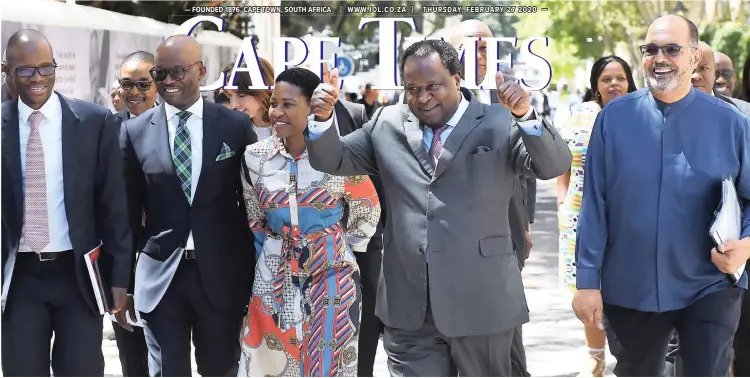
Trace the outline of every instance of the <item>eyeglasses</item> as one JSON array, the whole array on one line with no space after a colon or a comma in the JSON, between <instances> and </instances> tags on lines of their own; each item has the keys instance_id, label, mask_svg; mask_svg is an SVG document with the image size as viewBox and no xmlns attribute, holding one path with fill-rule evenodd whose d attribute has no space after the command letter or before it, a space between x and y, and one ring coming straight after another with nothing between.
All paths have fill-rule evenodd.
<instances>
[{"instance_id":1,"label":"eyeglasses","mask_svg":"<svg viewBox=\"0 0 750 378\"><path fill-rule=\"evenodd\" d=\"M9 65L5 65L15 71L16 75L23 78L29 78L34 76L38 71L41 76L50 76L54 74L57 66L57 64L50 65L46 65L41 67L17 67Z\"/></svg>"},{"instance_id":2,"label":"eyeglasses","mask_svg":"<svg viewBox=\"0 0 750 378\"><path fill-rule=\"evenodd\" d=\"M127 79L123 79L119 78L118 81L120 86L123 90L130 91L134 86L140 91L144 92L149 90L153 82L146 80L138 81L134 81Z\"/></svg>"},{"instance_id":3,"label":"eyeglasses","mask_svg":"<svg viewBox=\"0 0 750 378\"><path fill-rule=\"evenodd\" d=\"M672 57L678 57L680 54L682 49L687 47L674 44L669 44L662 46L657 45L653 44L646 44L639 47L642 55L646 57L654 57L658 55L659 51L663 52L665 56Z\"/></svg>"},{"instance_id":4,"label":"eyeglasses","mask_svg":"<svg viewBox=\"0 0 750 378\"><path fill-rule=\"evenodd\" d=\"M173 80L178 81L184 79L186 71L195 66L203 62L199 61L195 63L188 66L182 66L174 67L169 69L159 68L154 68L150 70L150 74L155 81L161 81L165 80L168 74Z\"/></svg>"},{"instance_id":5,"label":"eyeglasses","mask_svg":"<svg viewBox=\"0 0 750 378\"><path fill-rule=\"evenodd\" d=\"M718 79L722 77L727 80L729 80L733 78L735 74L735 71L731 70L717 70L715 74L715 78Z\"/></svg>"}]
</instances>

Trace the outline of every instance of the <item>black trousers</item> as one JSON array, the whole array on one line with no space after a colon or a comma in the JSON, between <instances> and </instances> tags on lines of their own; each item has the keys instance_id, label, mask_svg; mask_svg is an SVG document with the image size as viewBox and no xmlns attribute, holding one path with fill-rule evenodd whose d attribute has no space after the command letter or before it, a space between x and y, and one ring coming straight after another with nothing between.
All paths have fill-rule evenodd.
<instances>
[{"instance_id":1,"label":"black trousers","mask_svg":"<svg viewBox=\"0 0 750 378\"><path fill-rule=\"evenodd\" d=\"M375 307L377 295L377 286L381 270L383 245L381 236L376 235L369 241L366 253L354 253L360 270L362 291L362 310L359 333L358 350L358 377L372 377L373 373L376 354L380 336L384 328L383 324L375 314Z\"/></svg>"},{"instance_id":2,"label":"black trousers","mask_svg":"<svg viewBox=\"0 0 750 378\"><path fill-rule=\"evenodd\" d=\"M104 361L102 351L103 317L94 313L84 300L76 279L74 255L71 251L52 261L39 261L35 253L18 253L4 313L2 317L2 368L4 376L50 376L50 362L54 376L104 376ZM49 349L54 332L54 345Z\"/></svg>"},{"instance_id":3,"label":"black trousers","mask_svg":"<svg viewBox=\"0 0 750 378\"><path fill-rule=\"evenodd\" d=\"M734 287L707 295L684 309L660 313L644 312L604 303L604 321L611 353L618 361L613 373L618 376L662 376L664 370L665 354L674 328L679 336L682 367L685 376L727 376L731 357L733 337L739 322L742 289Z\"/></svg>"},{"instance_id":4,"label":"black trousers","mask_svg":"<svg viewBox=\"0 0 750 378\"><path fill-rule=\"evenodd\" d=\"M149 366L150 376L192 376L191 351L191 335L194 347L198 373L202 376L236 376L240 354L240 330L242 322L242 307L238 306L237 311L225 312L214 309L210 304L202 288L196 260L182 260L165 294L152 313L141 313L144 326L144 332L149 354Z\"/></svg>"},{"instance_id":5,"label":"black trousers","mask_svg":"<svg viewBox=\"0 0 750 378\"><path fill-rule=\"evenodd\" d=\"M740 319L734 342L735 356L733 367L734 376L739 377L746 377L750 376L750 296L745 293L742 304Z\"/></svg>"},{"instance_id":6,"label":"black trousers","mask_svg":"<svg viewBox=\"0 0 750 378\"><path fill-rule=\"evenodd\" d=\"M148 353L143 328L135 326L133 326L133 332L129 332L118 325L117 323L113 322L112 325L115 333L116 339L122 371L124 377L145 377L149 376L148 361Z\"/></svg>"}]
</instances>

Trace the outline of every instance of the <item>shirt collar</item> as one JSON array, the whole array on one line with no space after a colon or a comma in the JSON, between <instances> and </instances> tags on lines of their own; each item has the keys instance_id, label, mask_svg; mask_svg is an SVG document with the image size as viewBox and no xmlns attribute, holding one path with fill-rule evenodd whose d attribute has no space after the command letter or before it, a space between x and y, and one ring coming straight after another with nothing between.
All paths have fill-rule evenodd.
<instances>
[{"instance_id":1,"label":"shirt collar","mask_svg":"<svg viewBox=\"0 0 750 378\"><path fill-rule=\"evenodd\" d=\"M452 117L448 120L446 124L450 127L456 127L458 123L468 108L469 102L465 98L462 91L461 95L461 99L458 106L456 111Z\"/></svg>"},{"instance_id":2,"label":"shirt collar","mask_svg":"<svg viewBox=\"0 0 750 378\"><path fill-rule=\"evenodd\" d=\"M274 133L273 138L272 145L269 154L269 160L278 154L279 154L288 159L294 160L294 158L289 154L284 145L283 140ZM301 156L296 160L301 160L308 155L306 147Z\"/></svg>"},{"instance_id":3,"label":"shirt collar","mask_svg":"<svg viewBox=\"0 0 750 378\"><path fill-rule=\"evenodd\" d=\"M58 119L62 119L62 111L60 99L57 93L53 91L50 97L38 111L48 120ZM27 123L30 116L34 110L28 106L19 98L18 101L18 109L19 119Z\"/></svg>"},{"instance_id":4,"label":"shirt collar","mask_svg":"<svg viewBox=\"0 0 750 378\"><path fill-rule=\"evenodd\" d=\"M191 114L199 119L203 119L203 113L204 105L203 98L201 97L193 104L189 108L185 110L191 113ZM175 107L165 102L165 109L166 115L168 120L177 115L181 111Z\"/></svg>"},{"instance_id":5,"label":"shirt collar","mask_svg":"<svg viewBox=\"0 0 750 378\"><path fill-rule=\"evenodd\" d=\"M671 111L681 110L685 108L692 103L695 98L697 90L691 86L689 93L681 99L675 102L670 104L662 103L667 108ZM650 89L648 97L651 104L655 109L659 110L659 101L655 99L651 90Z\"/></svg>"}]
</instances>

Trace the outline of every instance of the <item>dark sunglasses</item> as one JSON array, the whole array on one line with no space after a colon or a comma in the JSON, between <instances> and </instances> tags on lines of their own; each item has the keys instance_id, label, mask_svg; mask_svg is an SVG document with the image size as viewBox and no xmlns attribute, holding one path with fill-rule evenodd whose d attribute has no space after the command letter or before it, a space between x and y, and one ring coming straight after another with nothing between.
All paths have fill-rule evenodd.
<instances>
[{"instance_id":1,"label":"dark sunglasses","mask_svg":"<svg viewBox=\"0 0 750 378\"><path fill-rule=\"evenodd\" d=\"M57 64L53 64L51 65L47 65L40 67L17 67L9 65L6 66L10 68L15 71L16 75L23 78L29 78L34 76L38 71L41 76L50 76L54 74L57 66Z\"/></svg>"},{"instance_id":2,"label":"dark sunglasses","mask_svg":"<svg viewBox=\"0 0 750 378\"><path fill-rule=\"evenodd\" d=\"M156 81L161 81L165 80L168 74L173 80L178 81L184 79L186 71L195 66L203 62L199 61L195 63L188 66L182 66L174 67L169 69L159 68L154 68L150 70L151 77Z\"/></svg>"},{"instance_id":3,"label":"dark sunglasses","mask_svg":"<svg viewBox=\"0 0 750 378\"><path fill-rule=\"evenodd\" d=\"M733 78L735 74L735 71L731 70L717 70L715 74L715 78L718 79L722 77L727 80L729 80Z\"/></svg>"},{"instance_id":4,"label":"dark sunglasses","mask_svg":"<svg viewBox=\"0 0 750 378\"><path fill-rule=\"evenodd\" d=\"M130 91L134 86L140 91L144 92L149 90L153 82L145 80L139 81L134 81L127 79L118 79L119 85L123 90Z\"/></svg>"},{"instance_id":5,"label":"dark sunglasses","mask_svg":"<svg viewBox=\"0 0 750 378\"><path fill-rule=\"evenodd\" d=\"M649 57L654 57L658 55L659 51L663 52L665 56L672 57L678 57L685 46L682 46L674 44L669 44L662 46L657 45L653 44L646 44L639 47L642 55Z\"/></svg>"}]
</instances>

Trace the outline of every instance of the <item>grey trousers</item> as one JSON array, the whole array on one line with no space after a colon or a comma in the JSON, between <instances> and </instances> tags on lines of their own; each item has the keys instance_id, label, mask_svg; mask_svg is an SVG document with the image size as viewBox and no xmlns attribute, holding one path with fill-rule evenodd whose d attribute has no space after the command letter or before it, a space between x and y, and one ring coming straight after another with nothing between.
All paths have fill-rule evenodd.
<instances>
[{"instance_id":1,"label":"grey trousers","mask_svg":"<svg viewBox=\"0 0 750 378\"><path fill-rule=\"evenodd\" d=\"M515 329L510 329L500 333L490 335L450 338L443 335L436 328L430 305L428 301L426 320L419 331L407 331L386 326L383 338L384 348L388 356L388 368L392 377L429 377L484 376L507 377L511 376L511 347Z\"/></svg>"},{"instance_id":2,"label":"grey trousers","mask_svg":"<svg viewBox=\"0 0 750 378\"><path fill-rule=\"evenodd\" d=\"M529 377L531 376L527 369L527 363L522 336L522 325L518 325L514 330L510 353L511 361L511 377Z\"/></svg>"}]
</instances>

